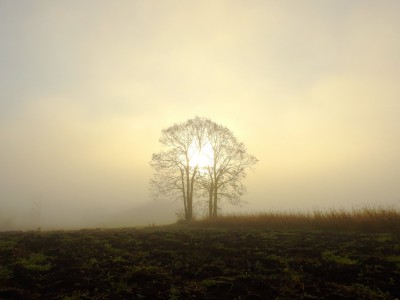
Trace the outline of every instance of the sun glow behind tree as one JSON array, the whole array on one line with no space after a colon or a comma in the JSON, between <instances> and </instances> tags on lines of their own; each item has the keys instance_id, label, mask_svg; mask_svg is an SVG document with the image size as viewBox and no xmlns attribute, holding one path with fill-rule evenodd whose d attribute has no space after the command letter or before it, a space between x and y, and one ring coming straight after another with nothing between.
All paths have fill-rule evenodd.
<instances>
[{"instance_id":1,"label":"sun glow behind tree","mask_svg":"<svg viewBox=\"0 0 400 300\"><path fill-rule=\"evenodd\" d=\"M196 143L192 143L189 149L190 162L189 163L190 167L195 168L197 165L199 173L200 172L205 172L208 167L212 166L214 158L214 155L213 150L211 145L209 142L204 144L201 148L196 145Z\"/></svg>"}]
</instances>

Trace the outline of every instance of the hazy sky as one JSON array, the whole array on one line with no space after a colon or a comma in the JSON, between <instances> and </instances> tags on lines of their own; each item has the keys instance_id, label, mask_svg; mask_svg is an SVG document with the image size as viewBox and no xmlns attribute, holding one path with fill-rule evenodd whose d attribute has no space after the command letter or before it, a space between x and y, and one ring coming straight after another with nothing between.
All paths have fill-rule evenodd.
<instances>
[{"instance_id":1,"label":"hazy sky","mask_svg":"<svg viewBox=\"0 0 400 300\"><path fill-rule=\"evenodd\" d=\"M33 201L42 201L44 218L66 224L94 215L119 211L149 201L148 182L152 172L148 163L152 153L161 150L158 141L162 129L197 115L207 117L230 128L259 160L256 171L248 176L247 210L347 207L369 204L400 204L400 1L317 0L313 1L77 1L26 1L0 0L0 218L29 215Z\"/></svg>"}]
</instances>

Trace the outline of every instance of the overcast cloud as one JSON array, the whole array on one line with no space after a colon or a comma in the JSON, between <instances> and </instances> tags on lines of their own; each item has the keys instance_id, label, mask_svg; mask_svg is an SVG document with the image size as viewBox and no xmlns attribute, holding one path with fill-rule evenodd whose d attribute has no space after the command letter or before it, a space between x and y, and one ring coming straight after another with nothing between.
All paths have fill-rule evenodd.
<instances>
[{"instance_id":1,"label":"overcast cloud","mask_svg":"<svg viewBox=\"0 0 400 300\"><path fill-rule=\"evenodd\" d=\"M153 152L159 151L158 139L162 128L198 115L207 117L230 128L260 161L254 173L249 173L246 211L274 209L306 209L371 205L399 205L400 201L400 84L400 1L390 1L103 1L4 1L0 1L0 219L12 218L16 226L28 218L34 201L41 201L43 223L54 226L84 226L85 220L101 218L110 213L121 211L149 201L148 182L152 171L148 163Z\"/></svg>"}]
</instances>

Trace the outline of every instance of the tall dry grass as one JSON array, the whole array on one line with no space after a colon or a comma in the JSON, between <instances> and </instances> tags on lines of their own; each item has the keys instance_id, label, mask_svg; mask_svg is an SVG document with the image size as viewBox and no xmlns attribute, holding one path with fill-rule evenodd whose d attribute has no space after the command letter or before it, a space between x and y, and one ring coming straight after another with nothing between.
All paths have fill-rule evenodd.
<instances>
[{"instance_id":1,"label":"tall dry grass","mask_svg":"<svg viewBox=\"0 0 400 300\"><path fill-rule=\"evenodd\" d=\"M367 208L347 210L343 209L315 210L311 212L285 212L273 211L261 213L249 214L234 214L222 216L214 218L207 218L193 222L191 226L220 227L249 227L273 229L314 230L338 230L353 231L376 232L396 232L400 233L400 211L395 208L375 208L365 207Z\"/></svg>"}]
</instances>

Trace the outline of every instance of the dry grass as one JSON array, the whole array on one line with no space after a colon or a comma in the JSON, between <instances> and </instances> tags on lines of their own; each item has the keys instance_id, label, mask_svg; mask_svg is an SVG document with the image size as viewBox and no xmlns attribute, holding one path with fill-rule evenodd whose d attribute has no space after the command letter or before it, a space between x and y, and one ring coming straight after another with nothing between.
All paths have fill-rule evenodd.
<instances>
[{"instance_id":1,"label":"dry grass","mask_svg":"<svg viewBox=\"0 0 400 300\"><path fill-rule=\"evenodd\" d=\"M262 213L241 215L227 215L214 218L208 218L196 221L191 225L195 226L216 227L248 227L276 229L333 230L377 232L400 232L400 211L395 208L364 208L359 209L346 210L342 209L320 210L316 210L312 212L279 212L274 211Z\"/></svg>"}]
</instances>

